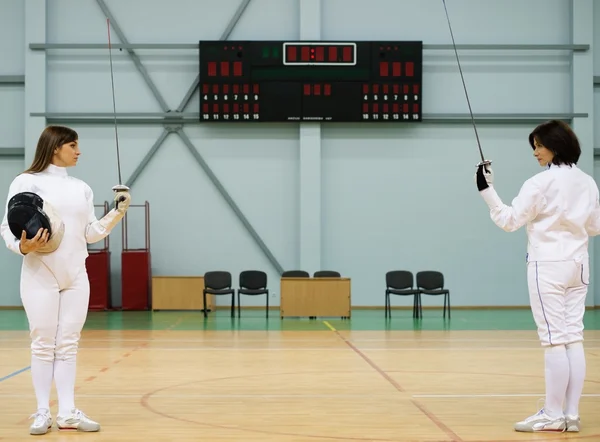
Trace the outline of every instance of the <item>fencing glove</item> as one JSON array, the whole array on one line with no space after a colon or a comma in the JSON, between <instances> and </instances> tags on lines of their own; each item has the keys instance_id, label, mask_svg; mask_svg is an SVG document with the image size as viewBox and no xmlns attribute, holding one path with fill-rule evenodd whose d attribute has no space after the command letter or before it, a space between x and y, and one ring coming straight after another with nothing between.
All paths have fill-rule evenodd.
<instances>
[{"instance_id":1,"label":"fencing glove","mask_svg":"<svg viewBox=\"0 0 600 442\"><path fill-rule=\"evenodd\" d=\"M114 202L115 200L115 208L108 213L102 218L99 221L100 225L107 231L110 232L121 220L124 216L129 207L131 199L130 193L125 190L119 190L115 192Z\"/></svg>"},{"instance_id":2,"label":"fencing glove","mask_svg":"<svg viewBox=\"0 0 600 442\"><path fill-rule=\"evenodd\" d=\"M131 201L131 197L129 191L117 191L114 198L116 210L124 214L128 209Z\"/></svg>"},{"instance_id":3,"label":"fencing glove","mask_svg":"<svg viewBox=\"0 0 600 442\"><path fill-rule=\"evenodd\" d=\"M493 183L493 171L490 164L482 163L477 164L477 171L475 175L475 179L478 189L480 192L490 187Z\"/></svg>"}]
</instances>

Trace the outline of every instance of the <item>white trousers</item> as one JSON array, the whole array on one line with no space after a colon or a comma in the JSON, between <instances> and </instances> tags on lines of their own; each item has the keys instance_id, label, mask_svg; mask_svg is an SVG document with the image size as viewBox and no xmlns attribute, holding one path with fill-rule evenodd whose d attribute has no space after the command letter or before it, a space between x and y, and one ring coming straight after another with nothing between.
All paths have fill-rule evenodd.
<instances>
[{"instance_id":1,"label":"white trousers","mask_svg":"<svg viewBox=\"0 0 600 442\"><path fill-rule=\"evenodd\" d=\"M585 311L585 302L590 277L589 258L578 261L574 260L553 262L533 261L527 263L528 286L531 306L541 345L545 347L583 341L583 318Z\"/></svg>"},{"instance_id":2,"label":"white trousers","mask_svg":"<svg viewBox=\"0 0 600 442\"><path fill-rule=\"evenodd\" d=\"M24 259L22 268L20 288L22 302L29 322L32 357L51 362L55 360L75 360L81 332L87 317L90 291L88 276L84 265L78 274L71 280L57 277L44 263L32 256Z\"/></svg>"}]
</instances>

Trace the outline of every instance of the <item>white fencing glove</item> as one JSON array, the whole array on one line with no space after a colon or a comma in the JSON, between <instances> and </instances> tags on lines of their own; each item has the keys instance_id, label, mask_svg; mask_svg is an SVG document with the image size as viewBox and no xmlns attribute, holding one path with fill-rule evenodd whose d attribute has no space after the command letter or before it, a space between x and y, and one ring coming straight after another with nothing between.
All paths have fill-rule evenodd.
<instances>
[{"instance_id":1,"label":"white fencing glove","mask_svg":"<svg viewBox=\"0 0 600 442\"><path fill-rule=\"evenodd\" d=\"M131 198L128 187L120 185L113 187L115 194L114 200L115 202L115 208L99 220L101 226L105 229L110 232L124 216L129 207L131 200Z\"/></svg>"},{"instance_id":2,"label":"white fencing glove","mask_svg":"<svg viewBox=\"0 0 600 442\"><path fill-rule=\"evenodd\" d=\"M115 193L114 199L115 203L115 209L120 213L124 215L129 207L131 199L129 192L129 187L122 184L114 185L112 189Z\"/></svg>"},{"instance_id":3,"label":"white fencing glove","mask_svg":"<svg viewBox=\"0 0 600 442\"><path fill-rule=\"evenodd\" d=\"M129 191L117 191L114 198L116 210L124 214L129 207L131 201L131 197Z\"/></svg>"}]
</instances>

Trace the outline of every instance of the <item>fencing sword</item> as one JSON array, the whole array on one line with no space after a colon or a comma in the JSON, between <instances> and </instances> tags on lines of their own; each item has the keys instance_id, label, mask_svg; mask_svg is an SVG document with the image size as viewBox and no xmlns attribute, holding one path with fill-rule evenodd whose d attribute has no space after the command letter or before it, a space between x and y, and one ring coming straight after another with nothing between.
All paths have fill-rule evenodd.
<instances>
[{"instance_id":1,"label":"fencing sword","mask_svg":"<svg viewBox=\"0 0 600 442\"><path fill-rule=\"evenodd\" d=\"M122 184L120 161L118 134L117 124L116 107L115 97L114 82L113 66L112 59L112 49L110 35L110 22L108 17L107 19L108 45L110 65L111 81L112 97L114 118L115 132L116 150L117 156L118 176L119 184L114 186L112 189L116 194L123 191L129 191L129 187ZM125 200L125 197L121 196L118 200L117 203Z\"/></svg>"},{"instance_id":2,"label":"fencing sword","mask_svg":"<svg viewBox=\"0 0 600 442\"><path fill-rule=\"evenodd\" d=\"M445 0L442 0L444 7L448 25L458 66L467 102L471 119L472 124L474 129L475 135L479 150L481 161L477 166L484 165L491 165L492 162L488 160L485 160L482 150L472 110L463 74L457 50L454 38L450 21L447 9Z\"/></svg>"}]
</instances>

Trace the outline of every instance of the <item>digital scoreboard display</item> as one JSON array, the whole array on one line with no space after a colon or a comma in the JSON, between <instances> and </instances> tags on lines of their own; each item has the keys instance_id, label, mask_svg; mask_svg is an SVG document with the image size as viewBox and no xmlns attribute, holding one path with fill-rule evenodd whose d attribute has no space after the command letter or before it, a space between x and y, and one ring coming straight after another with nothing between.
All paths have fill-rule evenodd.
<instances>
[{"instance_id":1,"label":"digital scoreboard display","mask_svg":"<svg viewBox=\"0 0 600 442\"><path fill-rule=\"evenodd\" d=\"M306 121L329 122L422 122L422 41L359 41L355 42L265 41L199 41L200 87L200 122L289 122Z\"/></svg>"}]
</instances>

